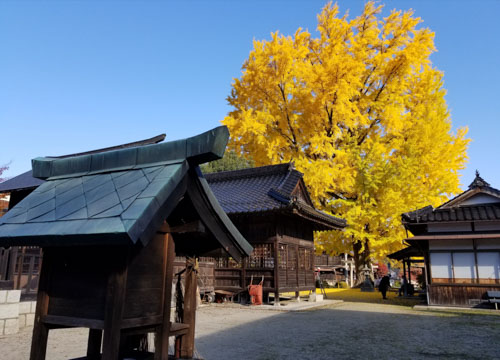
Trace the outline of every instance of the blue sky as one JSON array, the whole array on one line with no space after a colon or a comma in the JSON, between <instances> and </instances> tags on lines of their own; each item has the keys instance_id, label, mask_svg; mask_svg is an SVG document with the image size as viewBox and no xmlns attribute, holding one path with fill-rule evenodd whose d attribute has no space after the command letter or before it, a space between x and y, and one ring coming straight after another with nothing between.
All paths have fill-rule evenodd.
<instances>
[{"instance_id":1,"label":"blue sky","mask_svg":"<svg viewBox=\"0 0 500 360\"><path fill-rule=\"evenodd\" d=\"M0 1L0 118L3 145L0 154L0 165L10 162L10 169L3 175L12 177L31 168L30 159L39 156L68 154L129 142L166 132L168 140L190 136L217 126L230 109L226 102L232 79L241 75L241 66L252 48L252 39L270 39L270 33L277 30L285 34L293 34L298 27L316 30L316 16L326 2L322 1L205 1L38 1ZM423 25L435 32L438 52L432 55L433 65L445 73L445 86L454 128L468 125L471 140L467 168L463 171L462 183L465 187L472 181L476 169L495 187L500 188L500 167L495 144L499 141L500 119L498 113L500 74L500 29L497 18L500 11L500 1L400 1L385 1L385 10L414 8L416 15L424 20ZM341 13L349 9L352 17L360 14L364 1L338 1Z\"/></svg>"}]
</instances>

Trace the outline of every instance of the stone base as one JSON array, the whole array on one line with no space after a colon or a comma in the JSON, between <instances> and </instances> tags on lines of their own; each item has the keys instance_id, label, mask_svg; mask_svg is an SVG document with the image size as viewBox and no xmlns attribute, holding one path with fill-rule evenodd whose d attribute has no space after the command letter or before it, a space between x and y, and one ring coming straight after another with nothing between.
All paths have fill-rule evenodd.
<instances>
[{"instance_id":1,"label":"stone base","mask_svg":"<svg viewBox=\"0 0 500 360\"><path fill-rule=\"evenodd\" d=\"M19 305L21 290L0 290L0 336L3 335L16 334L19 330Z\"/></svg>"},{"instance_id":2,"label":"stone base","mask_svg":"<svg viewBox=\"0 0 500 360\"><path fill-rule=\"evenodd\" d=\"M309 302L319 302L323 301L323 295L321 294L317 294L313 293L309 295Z\"/></svg>"}]
</instances>

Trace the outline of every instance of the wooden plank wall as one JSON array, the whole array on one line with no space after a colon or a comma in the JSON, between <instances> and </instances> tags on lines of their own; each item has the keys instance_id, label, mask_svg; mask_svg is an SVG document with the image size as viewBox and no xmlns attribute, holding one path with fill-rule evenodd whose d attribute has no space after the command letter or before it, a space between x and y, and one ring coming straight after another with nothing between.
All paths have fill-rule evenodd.
<instances>
[{"instance_id":1,"label":"wooden plank wall","mask_svg":"<svg viewBox=\"0 0 500 360\"><path fill-rule=\"evenodd\" d=\"M485 295L487 291L500 291L500 286L471 286L449 285L438 285L434 284L429 286L429 305L439 305L462 306L472 306L485 299Z\"/></svg>"}]
</instances>

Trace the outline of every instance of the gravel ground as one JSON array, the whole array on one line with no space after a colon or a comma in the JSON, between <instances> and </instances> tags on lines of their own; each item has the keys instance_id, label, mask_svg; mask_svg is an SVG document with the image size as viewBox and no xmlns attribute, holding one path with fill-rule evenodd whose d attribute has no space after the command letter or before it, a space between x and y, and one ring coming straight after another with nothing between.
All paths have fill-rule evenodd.
<instances>
[{"instance_id":1,"label":"gravel ground","mask_svg":"<svg viewBox=\"0 0 500 360\"><path fill-rule=\"evenodd\" d=\"M198 310L196 341L197 354L206 359L288 359L292 358L309 359L393 359L397 358L414 359L500 359L500 316L458 311L418 311L402 306L346 302L317 309L298 312L283 312L228 306L204 306ZM51 330L46 359L55 360L72 358L85 355L87 330L81 329ZM28 360L32 328L26 328L18 334L0 337L0 358L4 360Z\"/></svg>"}]
</instances>

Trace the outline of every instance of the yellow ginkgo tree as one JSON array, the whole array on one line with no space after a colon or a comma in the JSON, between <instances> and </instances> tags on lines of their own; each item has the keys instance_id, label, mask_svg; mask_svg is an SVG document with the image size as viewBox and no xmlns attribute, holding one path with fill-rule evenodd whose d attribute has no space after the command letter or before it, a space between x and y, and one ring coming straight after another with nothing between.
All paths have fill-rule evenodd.
<instances>
[{"instance_id":1,"label":"yellow ginkgo tree","mask_svg":"<svg viewBox=\"0 0 500 360\"><path fill-rule=\"evenodd\" d=\"M315 237L319 251L336 252L353 251L358 270L372 258L382 258L388 253L399 249L404 235L400 221L401 213L431 204L439 204L448 196L459 191L459 170L464 167L468 142L465 128L453 132L449 112L444 99L443 74L431 66L430 55L434 50L434 34L428 29L419 27L420 19L414 17L412 11L393 11L383 19L381 15L382 8L369 1L359 17L350 20L346 14L340 18L337 5L327 4L318 16L317 37L299 28L293 36L284 36L274 32L270 41L254 41L254 47L244 65L241 77L234 80L228 102L234 108L222 122L230 128L232 148L245 155L250 155L257 165L294 161L296 168L303 172L313 199L319 208L346 219L349 227L343 232L321 233Z\"/></svg>"}]
</instances>

